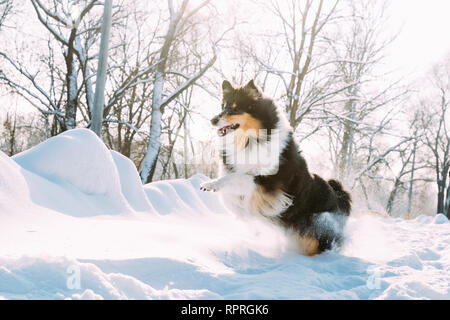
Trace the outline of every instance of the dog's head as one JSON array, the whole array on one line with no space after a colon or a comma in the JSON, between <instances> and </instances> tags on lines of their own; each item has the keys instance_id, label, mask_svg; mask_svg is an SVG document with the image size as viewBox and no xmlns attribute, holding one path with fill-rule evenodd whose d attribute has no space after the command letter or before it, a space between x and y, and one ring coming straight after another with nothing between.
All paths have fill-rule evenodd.
<instances>
[{"instance_id":1,"label":"dog's head","mask_svg":"<svg viewBox=\"0 0 450 320\"><path fill-rule=\"evenodd\" d=\"M231 85L226 79L222 85L223 92L222 107L222 111L210 121L214 126L218 127L217 132L219 136L223 137L230 133L235 131L246 138L258 138L262 132L266 132L269 130L274 129L278 121L277 111L272 100L265 98L259 88L255 85L253 80L243 87L236 88Z\"/></svg>"},{"instance_id":2,"label":"dog's head","mask_svg":"<svg viewBox=\"0 0 450 320\"><path fill-rule=\"evenodd\" d=\"M263 175L270 175L276 173L279 167L280 155L292 132L288 122L282 111L278 108L273 100L264 96L262 92L255 84L253 80L244 86L235 88L226 79L222 85L223 92L222 111L210 121L217 129L217 133L222 139L218 140L223 162L227 170L233 170L256 173Z\"/></svg>"}]
</instances>

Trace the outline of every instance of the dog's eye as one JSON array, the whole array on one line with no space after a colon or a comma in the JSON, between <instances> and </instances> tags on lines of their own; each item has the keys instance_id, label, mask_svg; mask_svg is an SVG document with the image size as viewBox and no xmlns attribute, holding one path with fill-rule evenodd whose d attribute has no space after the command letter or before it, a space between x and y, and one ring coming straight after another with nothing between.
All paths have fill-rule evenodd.
<instances>
[{"instance_id":1,"label":"dog's eye","mask_svg":"<svg viewBox=\"0 0 450 320\"><path fill-rule=\"evenodd\" d=\"M225 113L231 115L240 113L239 112L238 108L235 103L224 103L223 109Z\"/></svg>"},{"instance_id":2,"label":"dog's eye","mask_svg":"<svg viewBox=\"0 0 450 320\"><path fill-rule=\"evenodd\" d=\"M242 113L241 111L236 108L231 108L233 109L227 109L227 114L230 115L238 115Z\"/></svg>"},{"instance_id":3,"label":"dog's eye","mask_svg":"<svg viewBox=\"0 0 450 320\"><path fill-rule=\"evenodd\" d=\"M228 102L224 101L223 103L222 101L222 110L225 110L232 109L232 104Z\"/></svg>"}]
</instances>

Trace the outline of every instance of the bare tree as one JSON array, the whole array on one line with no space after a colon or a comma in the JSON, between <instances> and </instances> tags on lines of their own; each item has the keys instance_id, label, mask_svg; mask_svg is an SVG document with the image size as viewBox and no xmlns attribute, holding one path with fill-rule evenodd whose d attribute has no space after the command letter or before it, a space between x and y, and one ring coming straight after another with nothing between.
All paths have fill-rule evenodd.
<instances>
[{"instance_id":1,"label":"bare tree","mask_svg":"<svg viewBox=\"0 0 450 320\"><path fill-rule=\"evenodd\" d=\"M324 41L324 28L338 18L337 11L339 0L327 4L322 0L310 0L299 2L295 0L279 1L275 0L264 6L272 14L274 19L279 22L282 32L269 32L261 37L267 39L263 47L252 44L248 38L242 39L239 45L247 56L252 58L259 66L259 73L264 75L260 76L262 86L265 87L269 77L274 78L277 84L281 83L282 92L280 97L284 104L291 126L295 129L300 125L307 115L313 112L315 108L323 105L324 102L345 88L329 90L334 77L326 68L332 63L323 59L327 50L320 43Z\"/></svg>"},{"instance_id":2,"label":"bare tree","mask_svg":"<svg viewBox=\"0 0 450 320\"><path fill-rule=\"evenodd\" d=\"M4 52L0 52L0 58L3 63L0 73L0 80L10 88L11 93L20 95L40 112L45 119L45 129L47 138L60 132L64 122L64 117L62 109L65 100L63 96L65 92L64 80L65 76L59 67L55 59L53 44L50 38L47 43L48 50L48 54L43 53L36 56L36 60L43 62L42 65L36 64L28 70L27 66L19 62L20 57L13 59ZM17 52L18 57L23 56Z\"/></svg>"},{"instance_id":3,"label":"bare tree","mask_svg":"<svg viewBox=\"0 0 450 320\"><path fill-rule=\"evenodd\" d=\"M424 143L431 152L432 156L429 161L435 171L437 187L438 191L437 196L437 213L443 213L449 216L450 198L449 188L447 186L450 169L450 135L448 129L449 124L450 86L450 58L447 58L444 62L435 66L432 71L430 81L433 89L433 96L429 100L423 101L423 109L428 111L423 120L423 126L426 130L424 137Z\"/></svg>"},{"instance_id":4,"label":"bare tree","mask_svg":"<svg viewBox=\"0 0 450 320\"><path fill-rule=\"evenodd\" d=\"M0 31L1 29L3 24L6 19L7 15L11 12L13 4L13 1L11 0L0 0Z\"/></svg>"},{"instance_id":5,"label":"bare tree","mask_svg":"<svg viewBox=\"0 0 450 320\"><path fill-rule=\"evenodd\" d=\"M5 132L7 136L5 140L7 140L5 142L9 145L7 148L6 152L9 156L13 156L17 151L16 152L17 148L16 145L18 141L17 132L17 116L16 112L12 117L11 114L7 113L6 118L3 123L4 132Z\"/></svg>"},{"instance_id":6,"label":"bare tree","mask_svg":"<svg viewBox=\"0 0 450 320\"><path fill-rule=\"evenodd\" d=\"M142 128L150 117L151 96L153 87L153 81L152 74L156 67L158 58L156 47L157 27L162 17L153 7L141 8L138 0L131 5L122 9L121 27L117 29L112 33L108 72L108 85L106 89L106 101L103 112L103 124L104 128L103 137L106 144L111 148L130 158L139 166L146 148L148 137L148 132ZM84 121L89 122L89 110L86 106L82 106ZM155 24L149 26L149 21Z\"/></svg>"},{"instance_id":7,"label":"bare tree","mask_svg":"<svg viewBox=\"0 0 450 320\"><path fill-rule=\"evenodd\" d=\"M96 75L94 62L98 56L95 47L99 39L101 20L100 12L92 12L99 3L95 1L82 1L75 3L66 0L48 1L31 0L30 2L37 15L38 19L49 33L48 48L48 53L40 53L36 60L43 63L35 63L29 66L23 63L19 62L20 58L11 58L11 53L0 52L0 57L8 68L0 69L0 79L7 83L14 93L19 94L39 110L44 116L48 125L48 136L54 135L60 132L74 127L79 121L77 117L81 114L81 120L86 126L90 124L94 99L93 80ZM120 101L121 97L143 82L145 78L149 84L149 73L156 67L146 65L153 60L143 56L132 72L121 78L122 81L116 82L112 92L108 92L109 99L105 105L103 124L121 121L127 126L134 127L131 123L109 117L112 107ZM113 26L120 30L123 21L129 12L119 5L115 5L113 13ZM126 63L115 59L109 66L108 71L119 69ZM116 54L119 47L123 47L120 38L111 48ZM59 59L59 52L63 52L62 59Z\"/></svg>"},{"instance_id":8,"label":"bare tree","mask_svg":"<svg viewBox=\"0 0 450 320\"><path fill-rule=\"evenodd\" d=\"M48 31L51 36L48 41L50 61L36 71L32 71L36 66L28 68L5 52L0 52L0 56L3 60L12 70L9 75L1 69L0 76L14 91L23 97L45 115L54 115L54 119L58 122L59 132L76 127L76 118L81 90L84 84L88 91L92 91L90 70L87 66L88 57L87 53L89 48L94 43L93 39L84 43L88 46L82 46L83 36L90 34L89 25L83 23L89 13L97 3L97 1L80 1L75 4L64 0L47 1L47 4L40 0L29 0L40 23ZM64 65L64 70L57 65L55 55L57 45L62 49ZM45 84L49 82L47 79L43 80L41 72L47 67L46 73L50 76L50 88L45 88ZM79 69L83 69L83 82L81 87L78 82ZM93 94L86 94L87 102L91 106ZM66 99L61 100L57 91L66 95ZM57 69L60 73L58 75L54 74ZM73 10L79 4L78 10ZM73 12L80 12L74 16ZM57 81L62 84L55 83Z\"/></svg>"},{"instance_id":9,"label":"bare tree","mask_svg":"<svg viewBox=\"0 0 450 320\"><path fill-rule=\"evenodd\" d=\"M343 182L350 187L354 187L357 182L361 182L361 178L376 166L384 162L389 153L401 150L402 145L411 140L411 137L393 137L397 142L382 149L383 144L379 142L390 133L389 127L396 114L398 100L409 91L398 87L398 82L390 82L379 89L380 84L375 80L379 78L374 71L375 67L379 65L385 51L392 38L386 39L382 38L381 31L385 23L385 3L376 2L352 2L346 1L349 17L328 41L335 54L334 62L338 76L335 80L338 88L344 88L335 97L335 101L330 101L324 106L323 111L327 120L334 119L330 129L330 141L333 146L333 161L336 165L336 173Z\"/></svg>"},{"instance_id":10,"label":"bare tree","mask_svg":"<svg viewBox=\"0 0 450 320\"><path fill-rule=\"evenodd\" d=\"M400 164L399 169L393 171L391 163L387 163L386 165L394 174L394 179L383 179L384 181L389 180L393 182L386 205L386 210L388 214L392 215L394 206L396 199L400 192L408 190L408 198L407 213L411 214L413 197L413 191L415 182L420 181L431 181L418 176L418 174L421 170L430 168L425 158L420 156L420 151L423 147L422 139L424 135L424 128L422 127L423 111L419 109L414 112L414 116L408 124L410 128L410 135L413 139L394 152L396 161L392 161L392 164Z\"/></svg>"},{"instance_id":11,"label":"bare tree","mask_svg":"<svg viewBox=\"0 0 450 320\"><path fill-rule=\"evenodd\" d=\"M111 26L111 22L112 0L104 0L104 9L101 33L101 39L98 63L97 73L96 88L92 113L91 128L101 139L102 135L103 116L105 89L107 64L110 32Z\"/></svg>"},{"instance_id":12,"label":"bare tree","mask_svg":"<svg viewBox=\"0 0 450 320\"><path fill-rule=\"evenodd\" d=\"M157 161L161 146L161 126L164 107L174 100L185 90L196 82L215 62L217 57L214 52L213 56L197 73L190 75L182 75L186 80L177 88L172 92L164 94L167 71L167 63L169 59L171 50L177 42L177 38L182 34L186 32L186 28L190 28L189 21L200 10L208 5L209 0L204 1L195 7L189 10L188 8L189 0L183 0L179 8L175 8L172 1L168 0L169 16L169 22L159 54L159 60L155 72L153 86L150 131L148 148L140 170L141 179L144 184L152 181L156 166Z\"/></svg>"},{"instance_id":13,"label":"bare tree","mask_svg":"<svg viewBox=\"0 0 450 320\"><path fill-rule=\"evenodd\" d=\"M78 103L78 78L76 60L78 58L82 64L86 64L86 49L81 46L80 30L79 29L82 21L86 16L98 2L97 0L84 1L83 5L78 16L72 17L70 10L70 4L66 4L63 0L54 1L52 7L45 5L41 0L30 0L33 6L39 21L53 36L64 48L64 58L66 66L66 88L67 98L64 117L63 130L72 129L76 127L76 119ZM92 97L88 93L87 98ZM90 105L92 101L87 102Z\"/></svg>"},{"instance_id":14,"label":"bare tree","mask_svg":"<svg viewBox=\"0 0 450 320\"><path fill-rule=\"evenodd\" d=\"M37 114L21 114L11 108L2 116L4 116L3 120L0 124L0 149L9 156L12 156L25 150L41 142L46 138L44 130L42 128L42 120Z\"/></svg>"}]
</instances>

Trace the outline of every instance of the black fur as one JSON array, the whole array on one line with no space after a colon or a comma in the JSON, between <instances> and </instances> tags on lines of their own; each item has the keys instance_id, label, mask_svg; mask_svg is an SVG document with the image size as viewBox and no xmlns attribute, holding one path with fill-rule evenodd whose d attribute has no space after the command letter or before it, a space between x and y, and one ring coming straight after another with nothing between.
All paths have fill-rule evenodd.
<instances>
[{"instance_id":1,"label":"black fur","mask_svg":"<svg viewBox=\"0 0 450 320\"><path fill-rule=\"evenodd\" d=\"M302 236L313 237L318 240L320 252L331 249L333 245L341 246L343 238L343 228L351 210L351 195L343 189L342 184L335 180L326 181L319 176L309 172L306 162L300 152L298 147L290 133L285 147L280 154L279 169L275 175L254 176L254 182L270 194L276 192L281 189L293 198L293 204L278 216L278 221L287 228L293 229ZM261 122L264 129L272 129L276 128L279 120L278 111L272 99L265 97L257 90L259 94L255 94L256 87L252 81L246 86L235 90L228 82L224 84L223 110L221 115L227 112L246 112ZM332 219L323 221L321 217L324 212L330 212ZM237 108L231 111L231 105L236 102ZM228 164L224 163L229 171L233 170Z\"/></svg>"},{"instance_id":2,"label":"black fur","mask_svg":"<svg viewBox=\"0 0 450 320\"><path fill-rule=\"evenodd\" d=\"M251 80L246 86L235 89L225 84L226 83L230 84L226 81L223 85L224 91L222 105L222 112L211 121L218 119L225 114L231 115L247 113L261 122L263 128L269 130L274 129L279 120L277 111L274 107L272 100L262 95ZM237 109L232 107L233 103L237 105Z\"/></svg>"}]
</instances>

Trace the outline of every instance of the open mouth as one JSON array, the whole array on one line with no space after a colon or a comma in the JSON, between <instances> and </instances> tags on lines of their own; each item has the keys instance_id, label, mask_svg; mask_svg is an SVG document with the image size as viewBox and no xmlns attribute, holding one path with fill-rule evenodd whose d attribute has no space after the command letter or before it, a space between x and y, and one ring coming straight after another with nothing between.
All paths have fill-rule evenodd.
<instances>
[{"instance_id":1,"label":"open mouth","mask_svg":"<svg viewBox=\"0 0 450 320\"><path fill-rule=\"evenodd\" d=\"M220 128L220 129L217 130L217 134L222 137L229 133L231 131L238 129L240 125L237 123L229 125Z\"/></svg>"}]
</instances>

